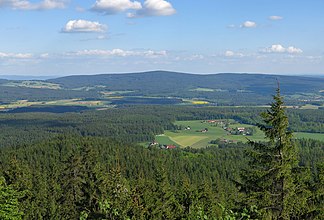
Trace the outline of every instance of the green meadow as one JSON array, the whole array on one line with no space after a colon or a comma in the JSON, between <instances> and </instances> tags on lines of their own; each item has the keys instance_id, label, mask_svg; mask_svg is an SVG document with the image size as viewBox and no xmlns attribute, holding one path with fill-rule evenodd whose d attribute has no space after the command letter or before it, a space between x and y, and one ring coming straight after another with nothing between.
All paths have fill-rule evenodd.
<instances>
[{"instance_id":1,"label":"green meadow","mask_svg":"<svg viewBox=\"0 0 324 220\"><path fill-rule=\"evenodd\" d=\"M205 121L201 120L195 120L193 121L176 121L175 124L182 128L179 130L171 131L169 130L165 131L164 134L156 136L156 141L161 144L174 144L180 147L185 147L189 146L193 148L200 148L205 147L210 145L210 140L222 139L234 142L247 142L249 139L255 141L264 141L264 133L255 126L246 124L242 124L238 123L233 120L229 120L229 127L234 128L242 127L247 128L252 127L256 128L254 134L250 136L244 135L231 135L228 131L224 130L223 125L213 123L209 123ZM296 138L306 138L320 140L324 141L324 134L314 133L296 132L294 134ZM208 132L201 132L207 128ZM189 127L191 129L184 129Z\"/></svg>"},{"instance_id":2,"label":"green meadow","mask_svg":"<svg viewBox=\"0 0 324 220\"><path fill-rule=\"evenodd\" d=\"M296 138L301 139L303 138L308 139L313 139L317 140L324 141L324 134L322 133L313 133L299 132L295 132L294 135Z\"/></svg>"},{"instance_id":3,"label":"green meadow","mask_svg":"<svg viewBox=\"0 0 324 220\"><path fill-rule=\"evenodd\" d=\"M60 85L55 83L51 83L42 81L35 81L32 80L28 81L13 81L6 84L4 84L4 86L17 87L35 88L40 89L61 89Z\"/></svg>"}]
</instances>

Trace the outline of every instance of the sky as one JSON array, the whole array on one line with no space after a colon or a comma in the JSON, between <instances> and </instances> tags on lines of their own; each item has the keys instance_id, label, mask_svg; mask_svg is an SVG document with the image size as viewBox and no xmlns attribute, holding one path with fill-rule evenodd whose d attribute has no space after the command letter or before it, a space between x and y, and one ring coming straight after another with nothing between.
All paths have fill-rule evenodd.
<instances>
[{"instance_id":1,"label":"sky","mask_svg":"<svg viewBox=\"0 0 324 220\"><path fill-rule=\"evenodd\" d=\"M324 0L318 0L135 0L0 0L0 75L8 75L59 76L63 75L137 72L155 70L163 70L202 74L215 73L264 73L294 75L313 75L324 74Z\"/></svg>"}]
</instances>

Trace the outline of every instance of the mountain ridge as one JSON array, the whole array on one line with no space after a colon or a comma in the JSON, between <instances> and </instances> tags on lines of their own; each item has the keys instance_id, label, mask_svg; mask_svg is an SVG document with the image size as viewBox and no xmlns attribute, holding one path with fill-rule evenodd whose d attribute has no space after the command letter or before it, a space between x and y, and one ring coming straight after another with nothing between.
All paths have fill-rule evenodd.
<instances>
[{"instance_id":1,"label":"mountain ridge","mask_svg":"<svg viewBox=\"0 0 324 220\"><path fill-rule=\"evenodd\" d=\"M159 88L163 90L163 86L170 87L176 87L182 90L188 90L198 88L225 89L228 90L247 90L261 93L273 91L277 86L277 81L279 81L284 92L284 93L305 92L318 92L324 89L324 79L304 76L295 76L268 74L232 73L202 74L196 74L166 71L151 71L147 72L143 72L116 74L79 75L75 75L46 80L46 81L59 84L66 88L72 89L87 86L92 86L99 85L106 86L112 90L133 90L140 91L147 90L148 86Z\"/></svg>"}]
</instances>

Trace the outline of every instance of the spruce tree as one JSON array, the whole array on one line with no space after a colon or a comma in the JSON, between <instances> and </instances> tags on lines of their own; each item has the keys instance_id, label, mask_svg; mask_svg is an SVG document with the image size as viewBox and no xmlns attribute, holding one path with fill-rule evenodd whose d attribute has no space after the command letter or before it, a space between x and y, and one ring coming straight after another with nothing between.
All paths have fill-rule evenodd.
<instances>
[{"instance_id":1,"label":"spruce tree","mask_svg":"<svg viewBox=\"0 0 324 220\"><path fill-rule=\"evenodd\" d=\"M19 201L18 201L23 195L23 193L19 192L18 192L11 187L12 186L7 186L4 178L0 176L0 219L7 220L18 220L22 219L23 214L24 213L19 210Z\"/></svg>"},{"instance_id":2,"label":"spruce tree","mask_svg":"<svg viewBox=\"0 0 324 220\"><path fill-rule=\"evenodd\" d=\"M245 170L242 175L242 179L244 182L241 190L247 194L244 201L247 206L251 206L255 205L262 211L264 219L292 219L298 209L298 205L303 204L295 200L302 199L296 194L299 190L295 181L294 170L298 167L297 150L295 145L292 140L293 136L289 129L288 119L285 113L284 103L278 85L277 93L273 97L274 100L269 110L261 114L264 123L257 126L264 132L267 142L259 142L249 141L252 147L252 149L246 151L246 154L249 158L249 169Z\"/></svg>"}]
</instances>

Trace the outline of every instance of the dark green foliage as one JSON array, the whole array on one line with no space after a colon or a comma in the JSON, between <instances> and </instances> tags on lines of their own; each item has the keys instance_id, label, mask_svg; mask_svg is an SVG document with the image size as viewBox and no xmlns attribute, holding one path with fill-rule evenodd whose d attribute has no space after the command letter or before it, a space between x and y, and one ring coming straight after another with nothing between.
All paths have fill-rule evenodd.
<instances>
[{"instance_id":1,"label":"dark green foliage","mask_svg":"<svg viewBox=\"0 0 324 220\"><path fill-rule=\"evenodd\" d=\"M265 143L249 141L253 148L247 152L247 156L250 158L249 167L242 175L244 183L242 189L247 195L245 198L247 204L251 205L255 205L262 210L264 218L275 219L286 219L297 218L302 216L307 199L309 195L306 190L304 184L307 180L307 176L304 172L300 171L302 168L298 166L297 148L292 139L292 134L288 128L289 125L279 88L272 104L270 110L261 114L265 124L258 124L259 128L264 132L268 142Z\"/></svg>"},{"instance_id":2,"label":"dark green foliage","mask_svg":"<svg viewBox=\"0 0 324 220\"><path fill-rule=\"evenodd\" d=\"M23 214L19 208L19 200L23 195L24 194L18 192L12 188L13 187L7 185L4 178L0 176L0 219L7 220L17 220L22 219Z\"/></svg>"},{"instance_id":3,"label":"dark green foliage","mask_svg":"<svg viewBox=\"0 0 324 220\"><path fill-rule=\"evenodd\" d=\"M162 133L164 129L178 129L171 123L176 120L211 119L233 118L253 122L253 116L265 109L253 108L206 108L146 106L144 107L127 107L102 111L92 111L79 113L51 114L44 113L10 114L0 116L1 125L0 175L5 178L6 186L17 192L23 192L17 199L17 209L24 219L232 219L239 218L246 219L258 216L263 213L259 202L254 200L246 206L241 205L242 197L233 181L240 179L240 173L242 169L248 170L247 160L243 155L248 145L240 143L224 144L203 149L185 149L163 150L139 146L130 142L151 141L155 134ZM323 167L322 163L324 154L323 142L309 140L296 140L299 151L301 169L295 164L293 179L294 188L298 199L294 199L291 206L297 217L301 215L305 218L320 218L323 214ZM304 116L307 120L323 117L319 114L313 118ZM309 190L304 191L306 185Z\"/></svg>"},{"instance_id":4,"label":"dark green foliage","mask_svg":"<svg viewBox=\"0 0 324 220\"><path fill-rule=\"evenodd\" d=\"M12 87L4 86L0 85L0 102L4 103L13 102L19 100L40 101L59 100L63 99L84 98L98 98L100 97L98 93L94 91L80 91L72 90L48 89L42 88L44 89L32 88L16 87Z\"/></svg>"},{"instance_id":5,"label":"dark green foliage","mask_svg":"<svg viewBox=\"0 0 324 220\"><path fill-rule=\"evenodd\" d=\"M15 146L37 142L41 140L52 138L60 134L71 134L85 136L91 136L108 137L133 143L136 142L153 141L156 134L162 134L164 129L171 130L179 129L172 123L176 120L200 120L223 119L234 119L238 122L255 125L261 121L261 118L256 116L266 108L256 108L210 107L199 108L195 107L171 106L129 106L124 108L110 109L103 111L87 111L79 113L67 113L63 114L43 113L0 114L0 127L1 131L0 138L0 146ZM290 110L287 115L292 119L290 124L293 131L309 131L324 132L324 115L323 110Z\"/></svg>"}]
</instances>

